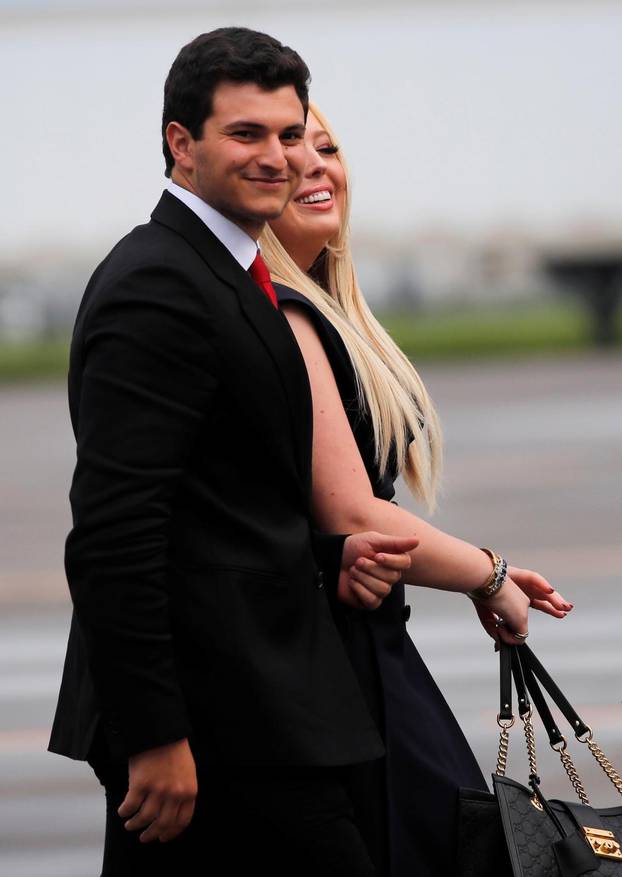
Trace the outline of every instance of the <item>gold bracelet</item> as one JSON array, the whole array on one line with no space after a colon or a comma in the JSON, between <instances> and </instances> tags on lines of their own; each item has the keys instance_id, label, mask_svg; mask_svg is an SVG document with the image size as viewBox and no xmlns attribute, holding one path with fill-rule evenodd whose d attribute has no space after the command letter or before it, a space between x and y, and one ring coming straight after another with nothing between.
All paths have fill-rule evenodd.
<instances>
[{"instance_id":1,"label":"gold bracelet","mask_svg":"<svg viewBox=\"0 0 622 877\"><path fill-rule=\"evenodd\" d=\"M485 583L474 590L478 591L483 591L490 587L494 582L497 565L502 558L491 549L487 548L481 548L480 550L486 554L492 560L492 569L490 574Z\"/></svg>"},{"instance_id":2,"label":"gold bracelet","mask_svg":"<svg viewBox=\"0 0 622 877\"><path fill-rule=\"evenodd\" d=\"M475 600L482 599L486 599L497 593L505 582L507 570L507 563L503 558L491 549L487 548L481 548L482 551L489 556L493 564L493 568L491 573L484 584L468 593L468 597Z\"/></svg>"}]
</instances>

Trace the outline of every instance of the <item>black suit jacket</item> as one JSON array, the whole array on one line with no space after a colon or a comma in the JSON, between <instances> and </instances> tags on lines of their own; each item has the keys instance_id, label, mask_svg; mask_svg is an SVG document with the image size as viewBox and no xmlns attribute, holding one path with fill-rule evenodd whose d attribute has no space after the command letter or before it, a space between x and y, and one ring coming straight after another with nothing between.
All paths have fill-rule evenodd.
<instances>
[{"instance_id":1,"label":"black suit jacket","mask_svg":"<svg viewBox=\"0 0 622 877\"><path fill-rule=\"evenodd\" d=\"M79 309L71 349L69 379L70 410L77 443L77 463L71 489L73 527L66 544L66 568L74 612L50 750L85 759L100 721L112 751L120 758L188 735L197 755L220 763L327 765L345 764L379 757L383 750L330 615L325 589L334 587L342 545L340 537L313 538L309 518L312 415L306 369L288 324L221 243L185 205L165 191L148 224L136 228L116 246L92 276Z\"/></svg>"}]
</instances>

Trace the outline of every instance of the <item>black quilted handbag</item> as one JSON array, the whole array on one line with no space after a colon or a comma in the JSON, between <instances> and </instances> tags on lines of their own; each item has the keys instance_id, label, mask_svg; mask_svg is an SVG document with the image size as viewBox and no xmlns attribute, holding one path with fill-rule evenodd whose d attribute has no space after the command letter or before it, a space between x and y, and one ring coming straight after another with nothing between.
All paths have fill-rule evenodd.
<instances>
[{"instance_id":1,"label":"black quilted handbag","mask_svg":"<svg viewBox=\"0 0 622 877\"><path fill-rule=\"evenodd\" d=\"M527 645L512 647L502 643L500 651L500 709L497 720L501 730L496 772L493 776L494 794L468 789L460 789L457 876L462 877L578 877L589 874L622 877L622 807L599 809L591 807L584 788L567 749L567 742L556 725L540 685L544 688L570 724L578 740L587 746L618 792L622 795L622 779L594 740L591 728L584 723ZM541 791L536 762L535 740L532 722L532 702L542 719L551 746L558 754L581 803L545 799ZM518 698L518 712L524 726L530 770L529 788L505 777L510 727L515 723L512 708L513 680Z\"/></svg>"}]
</instances>

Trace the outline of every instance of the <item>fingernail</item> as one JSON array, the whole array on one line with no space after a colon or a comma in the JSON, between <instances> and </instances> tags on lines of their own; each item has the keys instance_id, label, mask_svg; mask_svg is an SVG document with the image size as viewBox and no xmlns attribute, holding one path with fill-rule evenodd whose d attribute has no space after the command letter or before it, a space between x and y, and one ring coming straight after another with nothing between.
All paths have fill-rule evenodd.
<instances>
[{"instance_id":1,"label":"fingernail","mask_svg":"<svg viewBox=\"0 0 622 877\"><path fill-rule=\"evenodd\" d=\"M385 560L385 555L383 554L378 554L376 555L376 559L379 563L383 563Z\"/></svg>"},{"instance_id":2,"label":"fingernail","mask_svg":"<svg viewBox=\"0 0 622 877\"><path fill-rule=\"evenodd\" d=\"M556 591L555 590L554 588L550 588L547 593L552 594Z\"/></svg>"}]
</instances>

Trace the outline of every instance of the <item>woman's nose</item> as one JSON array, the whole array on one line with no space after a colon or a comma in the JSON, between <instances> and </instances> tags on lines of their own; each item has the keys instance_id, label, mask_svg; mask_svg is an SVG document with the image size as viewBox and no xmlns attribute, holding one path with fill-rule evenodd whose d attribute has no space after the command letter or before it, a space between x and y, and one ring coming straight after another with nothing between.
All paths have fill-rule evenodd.
<instances>
[{"instance_id":1,"label":"woman's nose","mask_svg":"<svg viewBox=\"0 0 622 877\"><path fill-rule=\"evenodd\" d=\"M305 168L305 177L311 178L322 175L326 169L326 164L322 155L314 149L312 148L307 151L307 158Z\"/></svg>"}]
</instances>

